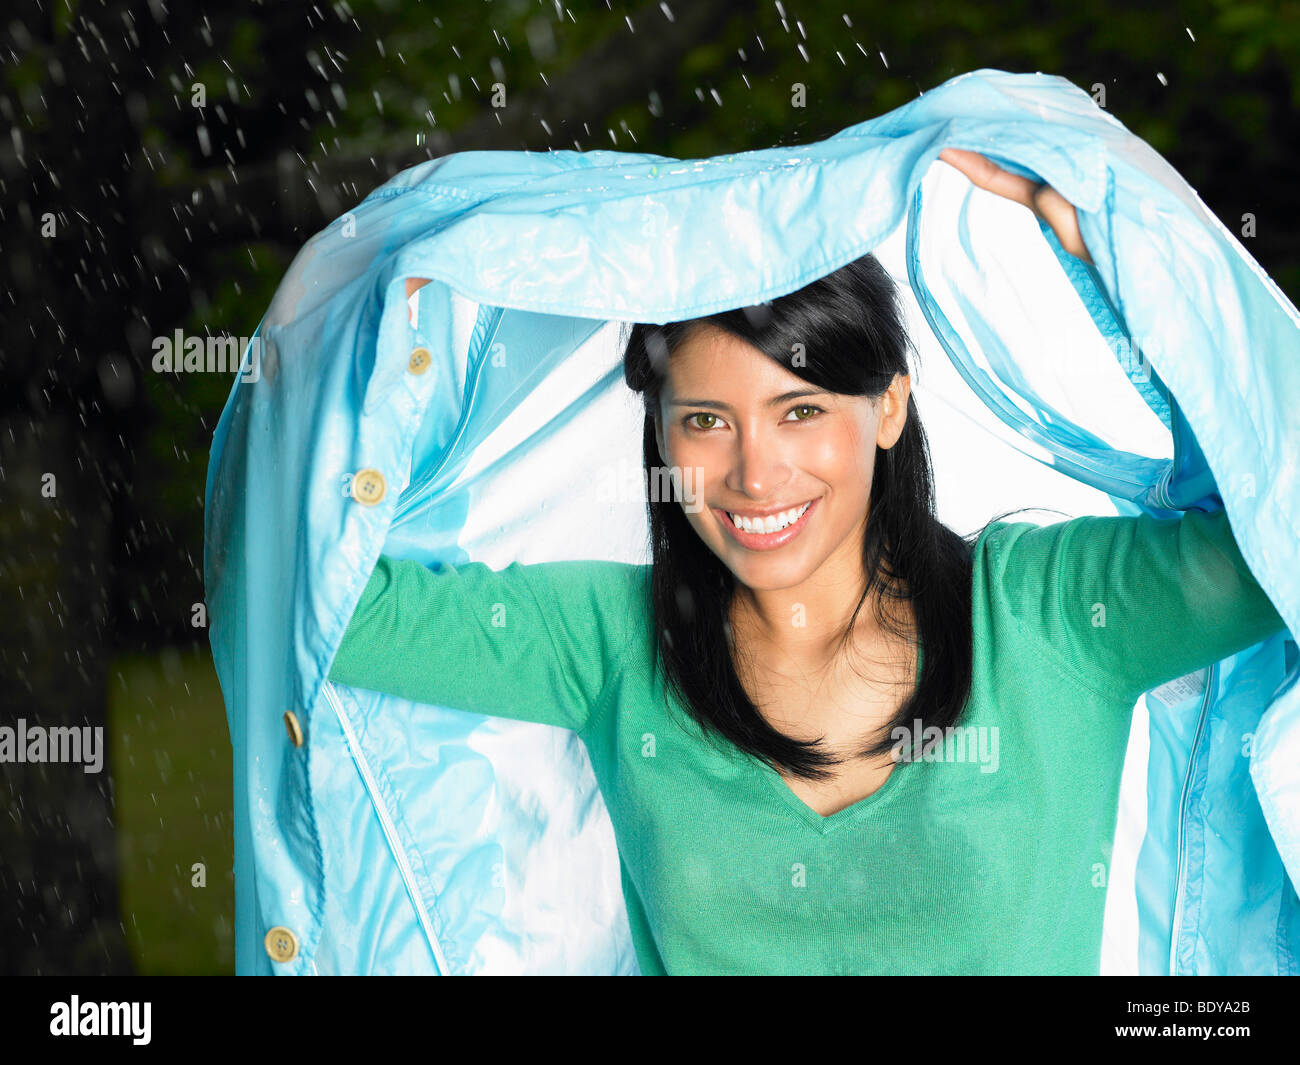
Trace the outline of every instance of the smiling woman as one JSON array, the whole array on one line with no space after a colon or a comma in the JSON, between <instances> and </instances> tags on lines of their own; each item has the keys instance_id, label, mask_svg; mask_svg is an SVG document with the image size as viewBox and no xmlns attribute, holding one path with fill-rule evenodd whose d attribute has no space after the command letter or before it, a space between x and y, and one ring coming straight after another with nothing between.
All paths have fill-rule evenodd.
<instances>
[{"instance_id":1,"label":"smiling woman","mask_svg":"<svg viewBox=\"0 0 1300 1065\"><path fill-rule=\"evenodd\" d=\"M338 648L330 680L426 703L573 729L586 747L617 839L623 897L641 973L1097 973L1105 898L1094 877L1109 859L1133 705L1140 693L1258 642L1283 624L1237 551L1225 511L1168 519L1089 516L1043 527L995 520L963 539L935 518L927 443L908 388L907 349L891 280L870 254L772 303L671 324L634 326L624 352L624 379L644 399L643 458L647 470L669 463L698 471L694 503L650 497L651 564L571 559L493 569L480 562L436 566L381 556ZM757 532L754 519L800 513L785 530ZM1104 599L1106 625L1095 625L1097 597Z\"/></svg>"},{"instance_id":2,"label":"smiling woman","mask_svg":"<svg viewBox=\"0 0 1300 1065\"><path fill-rule=\"evenodd\" d=\"M970 689L970 545L938 521L925 434L910 393L909 349L894 281L869 254L769 304L724 312L705 319L634 327L626 348L623 376L645 403L644 464L703 470L697 489L705 505L688 514L677 502L651 503L649 514L654 565L652 587L660 653L674 689L700 720L736 746L800 780L827 782L821 805L835 805L844 789L831 768L845 762L855 790L874 790L890 773L891 729L914 719L942 729L955 723ZM932 651L921 670L911 649L918 640ZM856 660L884 663L884 670L859 671ZM793 511L798 520L777 531L775 520Z\"/></svg>"},{"instance_id":3,"label":"smiling woman","mask_svg":"<svg viewBox=\"0 0 1300 1065\"><path fill-rule=\"evenodd\" d=\"M213 648L231 725L236 806L237 966L240 972L878 973L1293 973L1300 950L1293 806L1300 698L1295 654L1273 602L1295 623L1300 589L1293 558L1300 482L1285 445L1299 393L1296 313L1169 165L1065 79L975 70L825 142L691 161L629 153L458 153L406 170L304 246L257 330L286 372L233 388L213 442L204 555ZM986 518L1005 507L1063 503L1080 517L1044 526ZM630 507L599 490L617 469L650 489ZM1120 778L1137 782L1135 807L1120 801Z\"/></svg>"}]
</instances>

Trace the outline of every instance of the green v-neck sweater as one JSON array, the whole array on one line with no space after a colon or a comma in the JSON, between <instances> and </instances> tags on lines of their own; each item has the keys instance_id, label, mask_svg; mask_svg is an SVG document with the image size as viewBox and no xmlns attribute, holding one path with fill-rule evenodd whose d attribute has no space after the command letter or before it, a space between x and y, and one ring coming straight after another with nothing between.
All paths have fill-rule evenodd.
<instances>
[{"instance_id":1,"label":"green v-neck sweater","mask_svg":"<svg viewBox=\"0 0 1300 1065\"><path fill-rule=\"evenodd\" d=\"M329 672L331 680L424 703L570 728L584 741L615 832L628 917L640 966L644 974L1092 974L1099 972L1103 914L1121 776L1134 705L1143 692L1251 646L1285 626L1239 554L1226 512L1169 518L1090 516L1047 525L997 521L981 532L973 554L973 685L958 728L921 758L899 762L877 792L828 817L820 816L794 794L775 770L698 727L655 671L648 566L598 560L511 564L496 572L480 562L435 567L380 556Z\"/></svg>"}]
</instances>

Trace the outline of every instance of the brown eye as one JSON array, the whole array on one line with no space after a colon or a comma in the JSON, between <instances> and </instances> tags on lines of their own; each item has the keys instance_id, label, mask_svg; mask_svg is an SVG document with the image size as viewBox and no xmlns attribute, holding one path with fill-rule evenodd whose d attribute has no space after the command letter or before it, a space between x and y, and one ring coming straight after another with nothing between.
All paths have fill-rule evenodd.
<instances>
[{"instance_id":1,"label":"brown eye","mask_svg":"<svg viewBox=\"0 0 1300 1065\"><path fill-rule=\"evenodd\" d=\"M791 413L796 413L800 411L806 411L810 412L808 417L796 417L796 419L801 421L810 420L818 413L822 413L822 409L814 405L801 405L792 409Z\"/></svg>"},{"instance_id":2,"label":"brown eye","mask_svg":"<svg viewBox=\"0 0 1300 1065\"><path fill-rule=\"evenodd\" d=\"M688 425L691 424L692 419L706 418L716 421L716 415L705 412L699 412L688 417L687 421ZM709 429L713 427L712 423L707 425L702 425L696 422L693 427L701 429Z\"/></svg>"}]
</instances>

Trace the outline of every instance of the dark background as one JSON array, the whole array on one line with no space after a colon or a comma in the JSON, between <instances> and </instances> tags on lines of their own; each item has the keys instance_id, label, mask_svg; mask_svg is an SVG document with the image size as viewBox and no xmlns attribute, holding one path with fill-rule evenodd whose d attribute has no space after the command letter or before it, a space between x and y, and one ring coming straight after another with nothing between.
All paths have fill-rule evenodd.
<instances>
[{"instance_id":1,"label":"dark background","mask_svg":"<svg viewBox=\"0 0 1300 1065\"><path fill-rule=\"evenodd\" d=\"M0 724L106 725L105 772L86 775L78 765L0 765L0 972L56 974L233 972L231 747L202 617L203 495L211 437L232 383L231 373L155 373L151 341L165 335L251 337L284 271L303 241L397 171L431 157L469 149L614 149L692 158L815 141L894 108L955 75L983 67L1064 75L1168 159L1294 301L1300 285L1297 233L1300 4L1210 0L1166 5L747 2L726 0L559 5L538 0L206 3L52 1L5 5L0 53L0 598ZM493 106L493 83L506 85L505 106Z\"/></svg>"}]
</instances>

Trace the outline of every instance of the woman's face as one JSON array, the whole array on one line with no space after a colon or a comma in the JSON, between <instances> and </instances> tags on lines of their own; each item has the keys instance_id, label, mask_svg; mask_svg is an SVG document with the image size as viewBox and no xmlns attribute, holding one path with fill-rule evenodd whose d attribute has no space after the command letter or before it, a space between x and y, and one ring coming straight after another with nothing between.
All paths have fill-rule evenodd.
<instances>
[{"instance_id":1,"label":"woman's face","mask_svg":"<svg viewBox=\"0 0 1300 1065\"><path fill-rule=\"evenodd\" d=\"M656 432L660 453L669 466L685 472L681 481L695 491L684 510L695 531L741 583L752 589L774 590L798 586L830 560L855 580L861 573L861 548L877 447L893 447L904 427L910 379L900 374L879 400L824 392L787 370L748 343L708 324L694 327L669 359ZM738 530L729 514L757 516L786 511L777 523L789 522L792 507L798 520L780 532Z\"/></svg>"}]
</instances>

